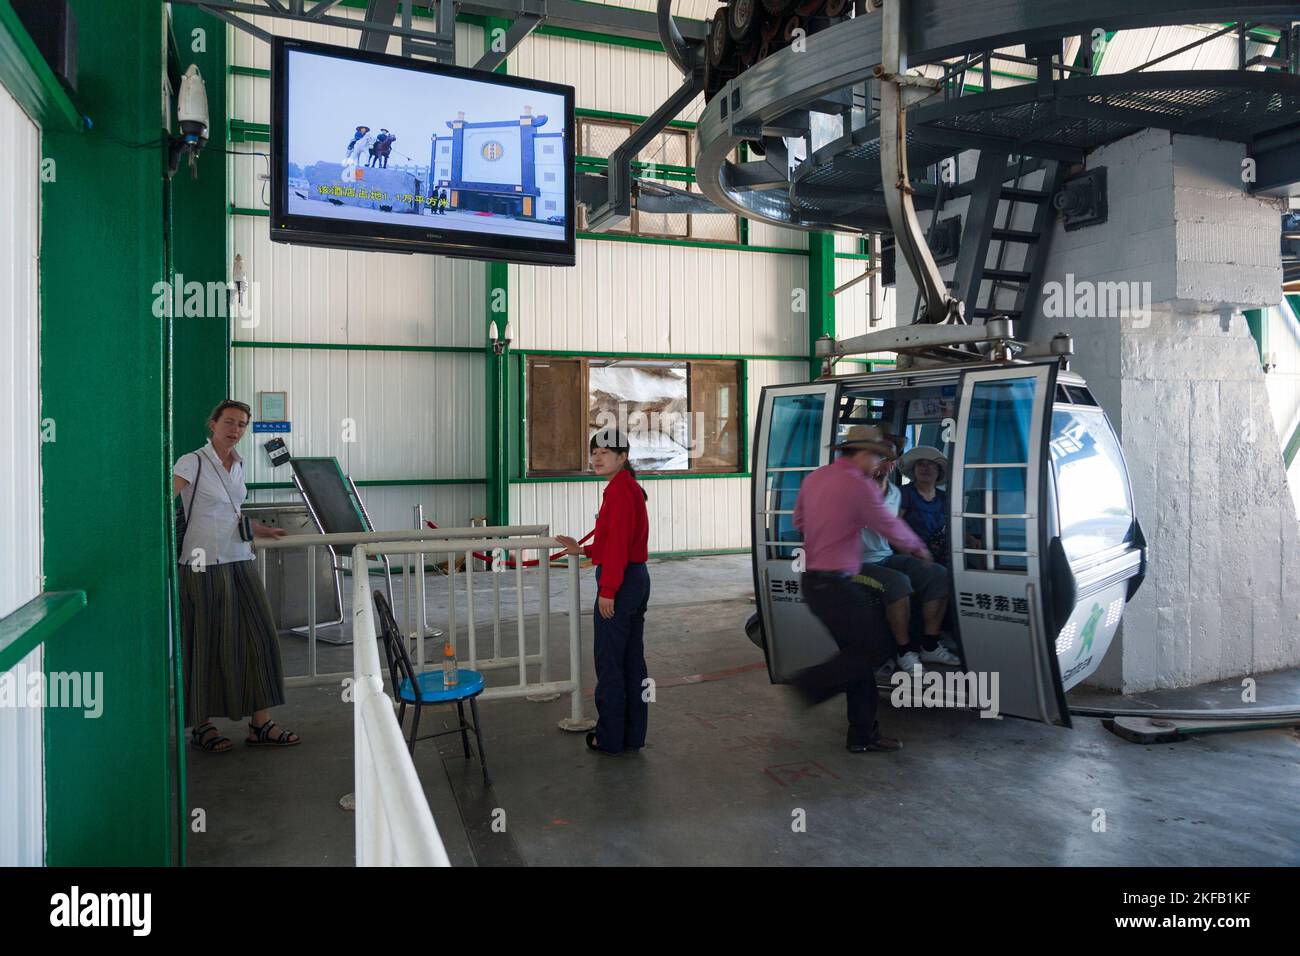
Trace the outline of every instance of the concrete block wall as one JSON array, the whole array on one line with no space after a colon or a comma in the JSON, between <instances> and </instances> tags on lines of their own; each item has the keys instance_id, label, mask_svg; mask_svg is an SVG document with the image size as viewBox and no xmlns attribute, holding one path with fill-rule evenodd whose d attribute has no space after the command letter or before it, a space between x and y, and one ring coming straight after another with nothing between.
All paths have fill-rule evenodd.
<instances>
[{"instance_id":1,"label":"concrete block wall","mask_svg":"<svg viewBox=\"0 0 1300 956\"><path fill-rule=\"evenodd\" d=\"M1147 581L1128 609L1121 633L1092 682L1131 693L1249 675L1300 664L1300 534L1258 355L1240 310L1274 305L1280 298L1279 204L1246 194L1241 178L1243 148L1236 144L1149 130L1092 153L1088 165L1108 167L1110 217L1108 223L1068 233L1057 223L1045 278L1046 282L1094 283L1120 281L1143 283L1149 307L1136 316L1095 315L1047 318L1039 307L1031 325L1035 339L1066 329L1076 338L1075 368L1087 378L1121 436L1131 473L1137 510L1152 552Z\"/></svg>"}]
</instances>

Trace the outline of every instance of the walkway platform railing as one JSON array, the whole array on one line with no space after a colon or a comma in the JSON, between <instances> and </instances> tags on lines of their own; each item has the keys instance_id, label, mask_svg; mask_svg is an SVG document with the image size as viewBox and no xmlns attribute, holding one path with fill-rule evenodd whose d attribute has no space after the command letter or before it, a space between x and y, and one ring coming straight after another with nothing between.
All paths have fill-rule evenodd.
<instances>
[{"instance_id":1,"label":"walkway platform railing","mask_svg":"<svg viewBox=\"0 0 1300 956\"><path fill-rule=\"evenodd\" d=\"M379 650L367 557L382 555L420 556L412 570L422 593L424 582L423 556L446 557L449 603L446 635L463 665L478 671L514 670L516 681L486 688L480 699L551 699L570 694L569 716L558 723L563 730L586 731L595 723L583 715L579 561L576 556L567 556L568 677L552 680L550 655L551 595L551 551L562 547L557 539L537 535L545 526L506 526L416 531L291 536L255 540L255 547L262 552L278 549L306 549L307 561L309 675L288 683L314 684L353 679L356 824L356 857L358 865L450 865L384 683L385 670ZM315 574L317 548L351 546L353 671L323 674L316 669ZM510 648L510 628L502 626L500 591L504 576L512 577L515 587L514 648ZM485 574L493 578L493 610L484 621L474 603L475 576ZM528 574L537 579L538 601L534 616L525 613L525 585ZM463 642L456 598L460 574L466 579ZM422 627L415 633L418 667L426 669ZM479 642L491 633L492 655L479 657ZM476 553L492 555L486 570L475 571ZM530 640L528 617L535 616L535 643Z\"/></svg>"}]
</instances>

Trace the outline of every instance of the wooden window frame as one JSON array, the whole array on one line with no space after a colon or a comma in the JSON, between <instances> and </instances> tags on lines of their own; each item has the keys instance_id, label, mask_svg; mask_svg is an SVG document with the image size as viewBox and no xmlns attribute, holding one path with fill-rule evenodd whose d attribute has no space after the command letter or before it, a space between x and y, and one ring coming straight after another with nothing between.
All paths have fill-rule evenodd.
<instances>
[{"instance_id":1,"label":"wooden window frame","mask_svg":"<svg viewBox=\"0 0 1300 956\"><path fill-rule=\"evenodd\" d=\"M535 380L531 370L535 363L578 362L579 366L578 380L580 392L575 401L575 413L581 415L583 442L588 441L591 432L590 413L590 369L593 364L646 362L659 364L669 360L686 368L687 415L693 413L693 367L702 365L715 366L729 365L734 369L731 425L735 430L734 437L736 458L728 467L719 467L714 463L707 466L697 466L694 458L687 469L660 470L645 468L638 469L638 475L687 478L697 474L721 475L746 474L745 449L745 436L739 432L744 428L745 410L742 406L745 370L743 361L739 359L711 359L658 357L629 355L557 355L524 353L524 386L527 414L523 431L523 479L592 477L585 446L578 451L581 468L539 467L534 463L533 428L538 403L534 399L532 390ZM693 441L699 441L699 436L692 435Z\"/></svg>"}]
</instances>

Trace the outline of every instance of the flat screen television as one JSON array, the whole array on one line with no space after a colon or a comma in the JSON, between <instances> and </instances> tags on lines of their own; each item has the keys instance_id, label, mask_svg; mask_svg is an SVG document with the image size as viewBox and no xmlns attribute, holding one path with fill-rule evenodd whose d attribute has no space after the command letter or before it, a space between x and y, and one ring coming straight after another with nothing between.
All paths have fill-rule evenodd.
<instances>
[{"instance_id":1,"label":"flat screen television","mask_svg":"<svg viewBox=\"0 0 1300 956\"><path fill-rule=\"evenodd\" d=\"M280 37L273 44L271 240L279 242L556 265L574 265L574 88L523 78Z\"/></svg>"}]
</instances>

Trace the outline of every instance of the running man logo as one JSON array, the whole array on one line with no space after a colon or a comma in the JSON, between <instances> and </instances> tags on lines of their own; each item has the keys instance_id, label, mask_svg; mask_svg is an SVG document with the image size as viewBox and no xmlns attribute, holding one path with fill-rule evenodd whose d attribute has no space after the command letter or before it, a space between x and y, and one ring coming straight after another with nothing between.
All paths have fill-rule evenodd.
<instances>
[{"instance_id":1,"label":"running man logo","mask_svg":"<svg viewBox=\"0 0 1300 956\"><path fill-rule=\"evenodd\" d=\"M1083 628L1081 633L1082 639L1081 646L1074 660L1078 660L1083 654L1091 649L1099 621L1103 613L1103 609L1100 604L1094 603L1090 616Z\"/></svg>"},{"instance_id":2,"label":"running man logo","mask_svg":"<svg viewBox=\"0 0 1300 956\"><path fill-rule=\"evenodd\" d=\"M489 141L483 145L481 152L484 159L488 161L497 161L504 155L504 147L499 141Z\"/></svg>"}]
</instances>

